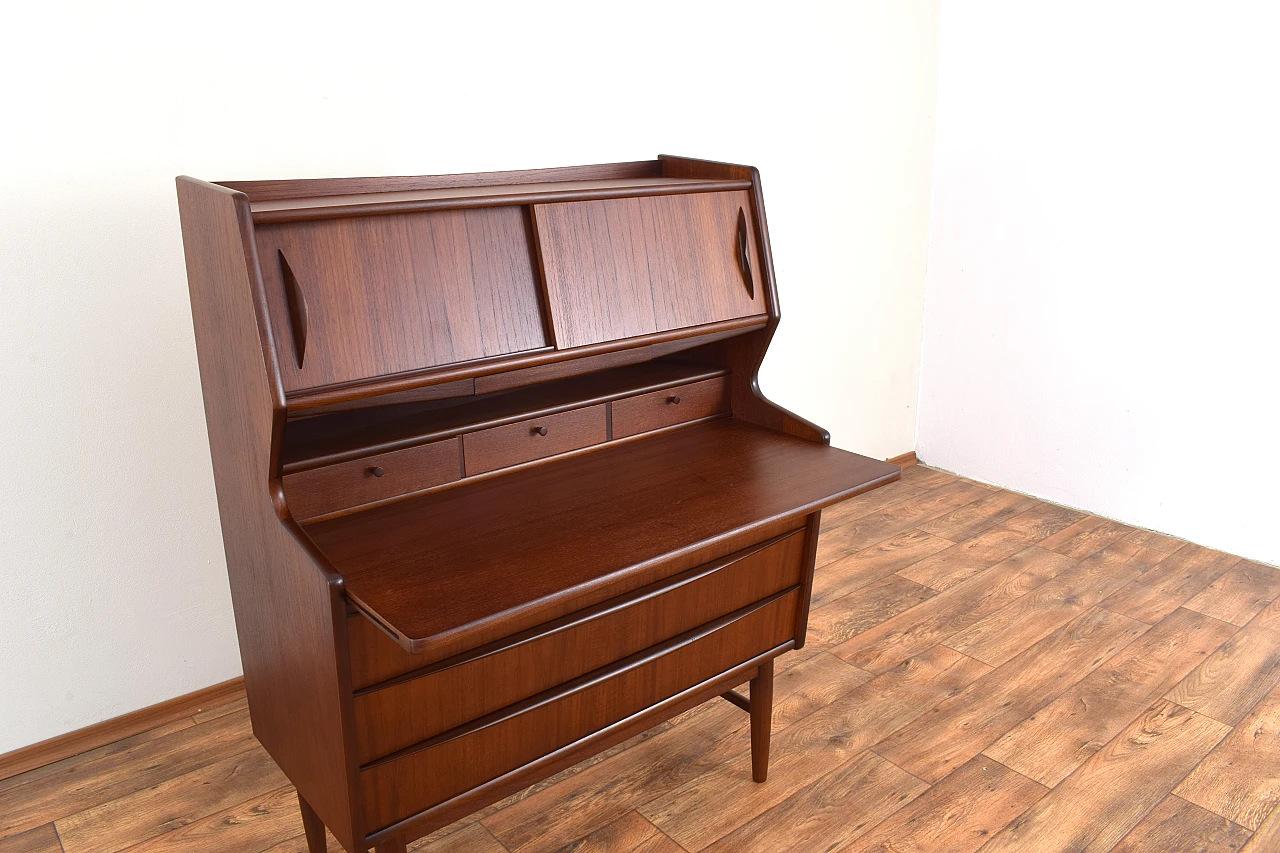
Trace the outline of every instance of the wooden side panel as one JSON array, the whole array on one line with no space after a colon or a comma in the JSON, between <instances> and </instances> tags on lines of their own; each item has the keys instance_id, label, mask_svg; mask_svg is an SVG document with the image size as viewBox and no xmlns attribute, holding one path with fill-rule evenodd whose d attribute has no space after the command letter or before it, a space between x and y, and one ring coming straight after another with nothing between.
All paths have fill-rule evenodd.
<instances>
[{"instance_id":1,"label":"wooden side panel","mask_svg":"<svg viewBox=\"0 0 1280 853\"><path fill-rule=\"evenodd\" d=\"M533 205L556 346L565 349L761 314L766 310L752 221L750 194L737 191ZM739 260L739 221L748 262Z\"/></svg>"},{"instance_id":2,"label":"wooden side panel","mask_svg":"<svg viewBox=\"0 0 1280 853\"><path fill-rule=\"evenodd\" d=\"M359 760L364 764L660 643L800 583L804 535L798 532L768 546L736 554L709 567L700 567L630 598L630 603L611 603L534 630L524 642L519 635L501 649L453 665L448 660L418 677L355 697L355 710Z\"/></svg>"},{"instance_id":3,"label":"wooden side panel","mask_svg":"<svg viewBox=\"0 0 1280 853\"><path fill-rule=\"evenodd\" d=\"M347 850L363 850L364 832L350 796L356 768L345 750L344 735L349 738L349 676L345 662L345 609L340 580L313 549L293 522L279 516L279 481L271 481L273 444L283 427L284 402L261 295L251 261L252 233L247 200L238 193L187 178L179 178L177 188L201 378L225 549L254 734Z\"/></svg>"},{"instance_id":4,"label":"wooden side panel","mask_svg":"<svg viewBox=\"0 0 1280 853\"><path fill-rule=\"evenodd\" d=\"M330 385L539 348L546 345L524 208L496 208L393 215L259 226L257 241L285 388L289 391ZM290 300L291 276L296 285L300 310Z\"/></svg>"},{"instance_id":5,"label":"wooden side panel","mask_svg":"<svg viewBox=\"0 0 1280 853\"><path fill-rule=\"evenodd\" d=\"M361 774L363 801L372 826L382 828L557 750L731 668L789 640L794 633L797 590L760 607L736 615L711 632L677 640L642 655L610 676L573 682L569 692L540 701L537 696L518 712L499 711L500 719L475 721L474 728L445 735L440 743L364 769Z\"/></svg>"}]
</instances>

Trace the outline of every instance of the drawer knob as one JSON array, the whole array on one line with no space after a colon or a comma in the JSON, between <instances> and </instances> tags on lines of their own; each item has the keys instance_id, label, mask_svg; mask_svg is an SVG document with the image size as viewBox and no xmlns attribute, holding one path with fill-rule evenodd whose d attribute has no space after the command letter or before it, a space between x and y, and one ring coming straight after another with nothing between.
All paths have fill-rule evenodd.
<instances>
[{"instance_id":1,"label":"drawer knob","mask_svg":"<svg viewBox=\"0 0 1280 853\"><path fill-rule=\"evenodd\" d=\"M385 473L384 468L375 466L369 469L369 473L370 473L375 477L382 477Z\"/></svg>"},{"instance_id":2,"label":"drawer knob","mask_svg":"<svg viewBox=\"0 0 1280 853\"><path fill-rule=\"evenodd\" d=\"M679 404L681 401L681 397L677 395L678 396L672 396L668 398L668 402L672 404Z\"/></svg>"},{"instance_id":3,"label":"drawer knob","mask_svg":"<svg viewBox=\"0 0 1280 853\"><path fill-rule=\"evenodd\" d=\"M540 427L533 427L531 430L532 433L541 436L546 436L548 431L544 425Z\"/></svg>"}]
</instances>

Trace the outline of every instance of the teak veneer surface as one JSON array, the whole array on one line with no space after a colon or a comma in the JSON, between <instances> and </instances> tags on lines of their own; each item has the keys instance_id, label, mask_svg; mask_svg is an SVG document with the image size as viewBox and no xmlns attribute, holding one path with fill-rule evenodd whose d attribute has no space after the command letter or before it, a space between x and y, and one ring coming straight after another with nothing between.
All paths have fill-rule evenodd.
<instances>
[{"instance_id":1,"label":"teak veneer surface","mask_svg":"<svg viewBox=\"0 0 1280 853\"><path fill-rule=\"evenodd\" d=\"M396 404L373 409L352 410L288 421L286 428L287 445L282 459L285 473L424 442L462 432L483 429L521 419L594 404L723 375L725 370L703 364L672 361L644 363L477 396L462 395L440 400Z\"/></svg>"},{"instance_id":2,"label":"teak veneer surface","mask_svg":"<svg viewBox=\"0 0 1280 853\"><path fill-rule=\"evenodd\" d=\"M732 535L796 517L897 478L898 467L733 420L705 423L520 471L308 526L307 531L343 577L348 597L397 635L409 651L422 652L432 642L477 632L501 616L510 633L563 614L566 600L576 609L655 580L664 573L656 561L729 540ZM448 607L421 604L448 601Z\"/></svg>"}]
</instances>

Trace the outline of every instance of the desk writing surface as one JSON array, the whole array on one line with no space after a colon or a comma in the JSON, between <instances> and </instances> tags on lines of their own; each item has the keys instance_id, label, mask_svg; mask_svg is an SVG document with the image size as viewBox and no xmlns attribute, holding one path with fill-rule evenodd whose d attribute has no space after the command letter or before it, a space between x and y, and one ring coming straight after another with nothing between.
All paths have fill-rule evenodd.
<instances>
[{"instance_id":1,"label":"desk writing surface","mask_svg":"<svg viewBox=\"0 0 1280 853\"><path fill-rule=\"evenodd\" d=\"M562 614L554 607L570 597L581 606L653 580L640 572L660 559L769 523L795 518L899 477L896 466L727 418L690 427L307 526L308 533L343 576L347 593L362 608L421 651L432 638L455 637L518 611L529 625Z\"/></svg>"}]
</instances>

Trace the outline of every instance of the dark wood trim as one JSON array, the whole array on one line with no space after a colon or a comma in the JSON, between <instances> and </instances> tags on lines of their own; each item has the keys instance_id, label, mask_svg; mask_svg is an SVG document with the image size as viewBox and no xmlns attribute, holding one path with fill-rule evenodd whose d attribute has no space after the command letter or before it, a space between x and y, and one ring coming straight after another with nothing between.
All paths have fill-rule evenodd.
<instances>
[{"instance_id":1,"label":"dark wood trim","mask_svg":"<svg viewBox=\"0 0 1280 853\"><path fill-rule=\"evenodd\" d=\"M433 211L612 199L713 192L726 192L751 188L750 181L711 181L619 186L615 187L567 190L556 190L413 199L364 203L337 203L253 210L253 222L258 225Z\"/></svg>"},{"instance_id":2,"label":"dark wood trim","mask_svg":"<svg viewBox=\"0 0 1280 853\"><path fill-rule=\"evenodd\" d=\"M215 707L242 699L245 695L243 678L237 678L208 687L15 750L0 756L0 781L115 742Z\"/></svg>"},{"instance_id":3,"label":"dark wood trim","mask_svg":"<svg viewBox=\"0 0 1280 853\"><path fill-rule=\"evenodd\" d=\"M458 379L475 378L522 368L534 367L676 341L687 342L687 348L697 347L709 340L718 340L725 336L741 334L765 326L768 322L767 315L760 314L698 326L675 329L627 339L562 350L545 347L512 356L503 356L388 376L375 380L335 385L295 392L288 395L287 404L290 412L351 401L360 398L412 389Z\"/></svg>"},{"instance_id":4,"label":"dark wood trim","mask_svg":"<svg viewBox=\"0 0 1280 853\"><path fill-rule=\"evenodd\" d=\"M918 462L915 451L911 451L888 459L886 461L904 468L916 465Z\"/></svg>"},{"instance_id":5,"label":"dark wood trim","mask_svg":"<svg viewBox=\"0 0 1280 853\"><path fill-rule=\"evenodd\" d=\"M382 192L397 192L433 189L606 179L650 178L663 176L662 164L657 159L591 165L430 176L370 177L242 181L219 181L219 185L244 193L252 202Z\"/></svg>"},{"instance_id":6,"label":"dark wood trim","mask_svg":"<svg viewBox=\"0 0 1280 853\"><path fill-rule=\"evenodd\" d=\"M734 690L731 689L722 694L721 697L742 710L750 713L751 709L750 699Z\"/></svg>"}]
</instances>

